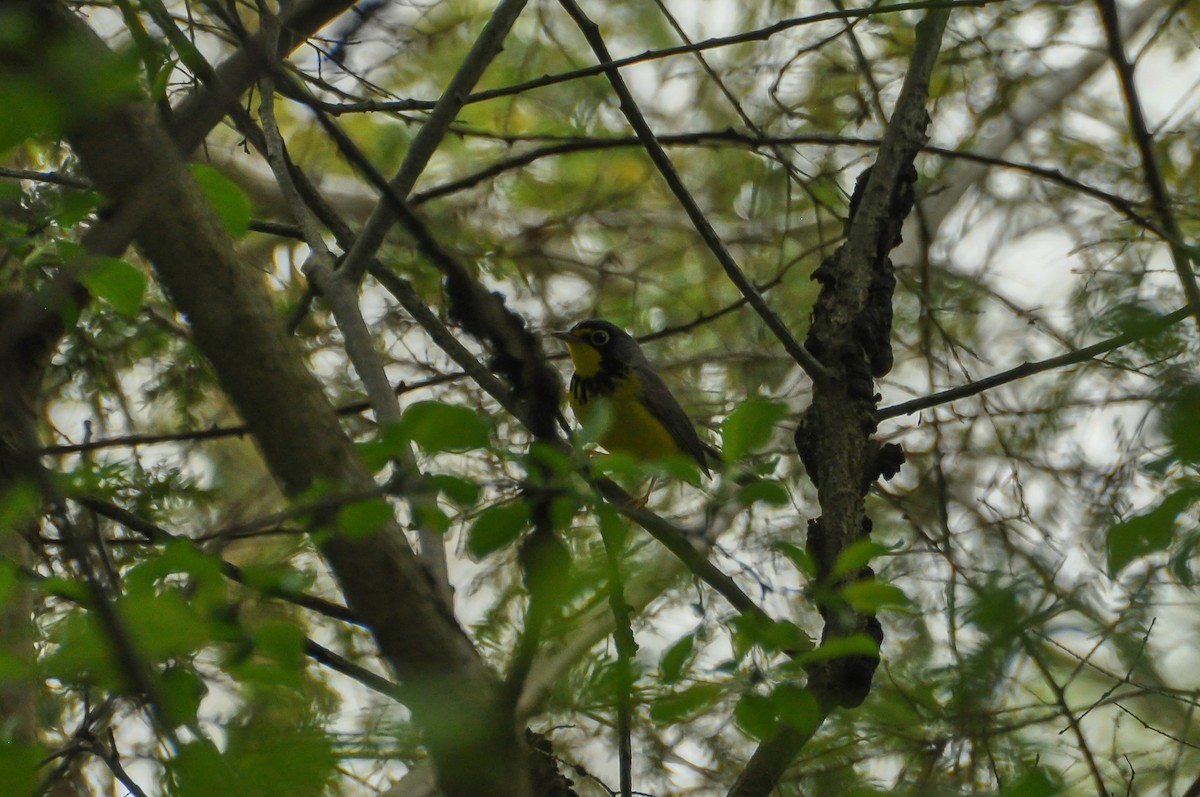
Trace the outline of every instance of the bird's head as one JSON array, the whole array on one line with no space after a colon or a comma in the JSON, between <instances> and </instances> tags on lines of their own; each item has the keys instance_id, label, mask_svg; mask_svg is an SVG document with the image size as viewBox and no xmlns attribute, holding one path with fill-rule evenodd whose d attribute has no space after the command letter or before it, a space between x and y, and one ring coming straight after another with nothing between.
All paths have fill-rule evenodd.
<instances>
[{"instance_id":1,"label":"bird's head","mask_svg":"<svg viewBox=\"0 0 1200 797\"><path fill-rule=\"evenodd\" d=\"M570 330L553 332L552 335L566 344L577 375L586 378L592 376L602 370L623 370L636 364L642 357L638 344L628 333L610 322L598 319L588 319L575 324Z\"/></svg>"}]
</instances>

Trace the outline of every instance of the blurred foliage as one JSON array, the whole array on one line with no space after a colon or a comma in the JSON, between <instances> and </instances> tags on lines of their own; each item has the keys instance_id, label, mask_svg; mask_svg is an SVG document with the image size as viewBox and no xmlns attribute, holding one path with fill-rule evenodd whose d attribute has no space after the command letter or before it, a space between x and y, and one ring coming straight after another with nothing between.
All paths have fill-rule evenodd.
<instances>
[{"instance_id":1,"label":"blurred foliage","mask_svg":"<svg viewBox=\"0 0 1200 797\"><path fill-rule=\"evenodd\" d=\"M595 315L630 329L725 461L719 481L704 481L692 464L589 457L582 429L574 452L538 448L373 278L363 281L360 305L405 411L397 424L377 424L333 318L319 297L297 320L294 338L382 486L379 496L343 496L320 484L303 501L282 499L175 307L136 250L106 260L84 257L84 235L109 209L84 180L63 133L133 95L176 108L204 79L196 59L219 65L260 22L255 5L71 4L112 49L61 42L35 53L22 17L1 7L0 81L0 274L4 290L39 291L72 268L96 298L67 328L44 382L43 442L74 525L85 533L159 699L156 718L122 664L80 571L63 552L63 516L22 483L0 494L0 608L34 612L32 650L0 650L0 689L40 694L36 745L0 719L0 780L10 794L42 793L42 778L59 779L90 795L116 791L114 756L148 795L379 794L425 756L406 710L368 676L384 672L365 630L338 617L339 592L306 533L373 535L393 516L415 537L414 513L446 540L460 622L499 671L516 658L526 605L517 555L541 497L572 558L563 616L544 629L539 663L559 655L530 720L592 795L613 786L615 651L606 634L608 576L598 527L622 522L578 475L582 464L642 488L659 475L649 506L685 529L774 621L739 614L638 530L626 535L622 566L635 618L635 787L644 794L715 794L729 789L757 744L787 726L807 733L821 714L804 685L804 663L874 651L865 635L823 642L816 604L880 612L883 665L862 708L830 714L778 787L779 795L1074 795L1194 792L1200 734L1195 724L1197 463L1200 453L1195 321L1163 321L1186 301L1152 211L1123 101L1103 64L1078 83L1070 67L1104 48L1093 5L1007 2L955 10L933 84L931 150L918 158L925 214L897 253L896 369L878 385L885 407L1124 334L1127 346L879 425L909 458L899 477L873 490L873 542L843 553L838 578L873 567L876 579L818 586L804 540L817 500L790 443L809 385L709 254L628 128L602 75L521 86L595 63L557 2L534 0L476 89L494 96L466 104L417 183L412 198L433 234L541 333ZM661 57L656 51L710 38L763 29L798 13L795 3L586 3L617 58L646 53L622 71L690 191L777 314L802 340L817 289L808 276L841 243L849 188L868 163L907 68L916 11L791 25L768 36ZM387 3L350 34L347 14L295 53L287 66L385 175L401 163L430 106L447 84L494 7L490 2ZM234 126L218 126L197 156L194 172L246 265L270 285L282 325L306 303L305 246L261 156ZM1200 252L1200 114L1185 75L1197 68L1198 4L1152 2L1151 23L1130 36L1185 257ZM378 199L291 94L275 100L288 155L356 231ZM441 276L397 230L379 256L444 317ZM431 478L431 500L413 505L396 498L394 461L410 455ZM958 152L985 152L1005 161L980 170ZM1023 133L993 152L1014 117ZM33 541L28 563L9 549ZM1058 97L1029 116L1034 97ZM259 120L257 91L243 107Z\"/></svg>"}]
</instances>

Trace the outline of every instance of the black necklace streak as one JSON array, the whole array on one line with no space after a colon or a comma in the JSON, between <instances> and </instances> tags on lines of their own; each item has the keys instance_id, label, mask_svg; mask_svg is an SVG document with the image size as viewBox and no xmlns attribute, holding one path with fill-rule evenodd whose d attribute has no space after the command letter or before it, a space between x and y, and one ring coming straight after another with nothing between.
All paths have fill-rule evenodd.
<instances>
[{"instance_id":1,"label":"black necklace streak","mask_svg":"<svg viewBox=\"0 0 1200 797\"><path fill-rule=\"evenodd\" d=\"M580 406L587 406L595 396L610 396L615 390L617 380L624 377L630 370L627 366L605 362L596 374L585 378L573 373L570 382L570 390L572 398Z\"/></svg>"}]
</instances>

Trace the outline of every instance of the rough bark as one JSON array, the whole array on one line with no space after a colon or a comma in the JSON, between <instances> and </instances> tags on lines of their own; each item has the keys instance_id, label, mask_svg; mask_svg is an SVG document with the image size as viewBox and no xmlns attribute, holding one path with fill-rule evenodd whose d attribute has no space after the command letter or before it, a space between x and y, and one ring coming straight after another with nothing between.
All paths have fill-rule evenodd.
<instances>
[{"instance_id":1,"label":"rough bark","mask_svg":"<svg viewBox=\"0 0 1200 797\"><path fill-rule=\"evenodd\" d=\"M837 588L847 580L873 578L869 568L835 581L832 568L842 552L871 532L865 499L870 486L880 477L894 475L904 457L897 447L882 446L875 438L877 401L873 381L891 369L891 303L895 280L888 254L900 243L902 224L912 207L916 177L914 158L926 139L928 86L949 12L931 9L919 26L910 67L875 163L859 180L852 197L846 243L817 269L812 278L822 283L805 347L816 357L829 377L814 382L812 403L803 415L795 436L797 451L818 492L821 515L809 524L808 547L818 570L812 590L825 623L823 641L861 633L881 643L883 631L876 617L860 614L837 597ZM760 745L729 793L738 797L766 795L774 791L793 759L834 709L856 707L868 696L878 657L860 654L819 662L808 669L807 689L815 695L819 709L804 727L782 725L774 737Z\"/></svg>"},{"instance_id":2,"label":"rough bark","mask_svg":"<svg viewBox=\"0 0 1200 797\"><path fill-rule=\"evenodd\" d=\"M123 207L138 206L143 210L134 238L180 311L188 318L197 345L211 361L220 382L252 430L271 469L287 494L297 497L317 483L347 490L369 489L374 484L313 375L306 368L256 271L239 263L232 244L150 107L130 104L69 137L85 171L110 200ZM331 530L320 545L353 610L370 627L381 650L404 682L438 765L439 781L447 794L510 794L524 779L522 744L500 701L499 686L432 587L396 527L363 539L350 539Z\"/></svg>"},{"instance_id":3,"label":"rough bark","mask_svg":"<svg viewBox=\"0 0 1200 797\"><path fill-rule=\"evenodd\" d=\"M60 316L35 295L15 293L0 293L0 505L9 506L23 502L17 493L27 490L37 494L39 481L36 476L38 441L36 429L42 377L62 328ZM10 592L0 606L0 641L6 654L31 666L34 662L33 593L26 589L17 589ZM14 741L31 743L37 740L36 711L39 693L26 682L0 682L0 742ZM29 568L33 563L33 550L27 541L36 536L36 522L31 520L27 523L19 521L15 528L0 528L0 557L20 567Z\"/></svg>"},{"instance_id":4,"label":"rough bark","mask_svg":"<svg viewBox=\"0 0 1200 797\"><path fill-rule=\"evenodd\" d=\"M67 134L84 170L109 201L104 224L89 237L90 250L110 254L120 250L121 227L128 229L181 313L186 316L198 347L210 360L222 386L250 426L275 477L288 495L298 496L317 485L352 491L373 488L373 481L274 308L260 272L239 261L232 242L192 177L154 107L134 102L94 114ZM353 612L371 629L381 652L405 684L407 701L425 735L443 792L449 795L518 795L528 792L525 748L495 675L484 666L472 644L440 599L394 524L367 538L350 539L330 525L316 536ZM75 37L82 46L95 46L97 60L110 55L80 31L60 8L31 3L47 37Z\"/></svg>"}]
</instances>

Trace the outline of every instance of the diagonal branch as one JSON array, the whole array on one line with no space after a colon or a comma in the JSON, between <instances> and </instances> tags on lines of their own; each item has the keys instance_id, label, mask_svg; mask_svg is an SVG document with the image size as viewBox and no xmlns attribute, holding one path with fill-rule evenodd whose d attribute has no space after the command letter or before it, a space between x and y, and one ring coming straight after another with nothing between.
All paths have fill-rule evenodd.
<instances>
[{"instance_id":1,"label":"diagonal branch","mask_svg":"<svg viewBox=\"0 0 1200 797\"><path fill-rule=\"evenodd\" d=\"M401 407L359 306L357 283L334 277L334 257L326 245L315 214L305 203L292 176L296 172L277 124L274 108L276 64L262 77L260 112L265 153L278 185L310 249L310 255L303 269L311 284L318 288L327 302L342 333L346 352L365 389L378 422L383 426L398 423L401 417ZM453 592L448 573L444 535L428 523L429 513L421 510L436 499L420 471L410 446L400 447L394 461L396 477L413 509L412 513L419 540L419 558L447 605L453 605ZM268 15L263 30L277 29L278 19Z\"/></svg>"},{"instance_id":2,"label":"diagonal branch","mask_svg":"<svg viewBox=\"0 0 1200 797\"><path fill-rule=\"evenodd\" d=\"M937 189L920 198L921 215L920 223L927 227L925 239L934 237L946 219L966 194L987 175L987 164L1000 163L999 157L1023 137L1028 130L1037 129L1037 123L1062 105L1065 99L1080 90L1104 64L1104 53L1089 49L1071 66L1052 71L1028 84L1022 84L991 124L994 128L984 140L973 142L974 150L968 157L968 162L953 164L939 175ZM1138 30L1170 0L1143 0L1123 15L1123 22L1128 30ZM906 241L896 255L896 262L919 262L915 249L923 238L913 228L919 221L914 217L909 220L905 234ZM1123 201L1124 206L1117 209L1128 216L1133 211L1130 204ZM1057 172L1046 170L1038 176L1055 180Z\"/></svg>"},{"instance_id":3,"label":"diagonal branch","mask_svg":"<svg viewBox=\"0 0 1200 797\"><path fill-rule=\"evenodd\" d=\"M1188 305L1151 322L1094 344L1053 357L1031 363L1027 362L996 374L969 383L880 409L875 416L879 421L909 414L976 395L996 387L1030 376L1066 366L1085 362L1134 342L1157 335L1195 313L1197 307Z\"/></svg>"},{"instance_id":4,"label":"diagonal branch","mask_svg":"<svg viewBox=\"0 0 1200 797\"><path fill-rule=\"evenodd\" d=\"M501 52L505 38L528 0L502 0L432 110L428 118L410 144L404 159L389 184L397 196L407 199L417 180L466 101L471 90L497 55ZM392 203L380 203L355 240L342 265L341 274L347 281L358 283L385 237L398 218Z\"/></svg>"},{"instance_id":5,"label":"diagonal branch","mask_svg":"<svg viewBox=\"0 0 1200 797\"><path fill-rule=\"evenodd\" d=\"M1200 324L1200 285L1193 270L1190 253L1184 244L1154 147L1154 140L1147 124L1135 81L1133 67L1126 56L1114 0L1095 0L1106 34L1110 57L1118 74L1128 113L1131 131L1141 156L1144 178L1150 192L1152 204L1165 233L1170 249L1174 266L1189 304L1195 309L1198 324Z\"/></svg>"},{"instance_id":6,"label":"diagonal branch","mask_svg":"<svg viewBox=\"0 0 1200 797\"><path fill-rule=\"evenodd\" d=\"M171 136L182 154L187 156L204 141L208 134L234 108L238 106L239 99L256 81L264 66L284 57L332 19L354 4L354 0L300 0L286 8L280 19L280 29L276 49L268 50L268 43L275 36L270 30L260 30L243 42L241 47L212 71L203 90L190 94L177 109L170 123Z\"/></svg>"},{"instance_id":7,"label":"diagonal branch","mask_svg":"<svg viewBox=\"0 0 1200 797\"><path fill-rule=\"evenodd\" d=\"M520 83L477 92L466 99L468 105L524 93L537 89L607 73L610 68L618 68L747 43L767 41L787 30L830 21L867 19L878 15L924 10L979 7L1008 2L1008 0L918 0L914 2L900 2L886 5L872 4L862 7L821 12L804 16L784 19L767 26L726 36L710 38L702 41L647 51L638 54L556 74L546 75ZM430 109L436 104L430 100L404 99L383 101L372 100L348 103L321 103L322 109L332 114L384 111L400 112Z\"/></svg>"},{"instance_id":8,"label":"diagonal branch","mask_svg":"<svg viewBox=\"0 0 1200 797\"><path fill-rule=\"evenodd\" d=\"M598 59L605 68L605 73L619 99L621 109L646 151L707 246L739 291L759 315L796 363L801 366L815 383L828 378L826 369L795 337L785 323L769 306L758 289L742 270L693 197L684 185L671 160L649 126L610 56L597 25L588 18L574 0L560 0L561 4L580 29Z\"/></svg>"}]
</instances>

